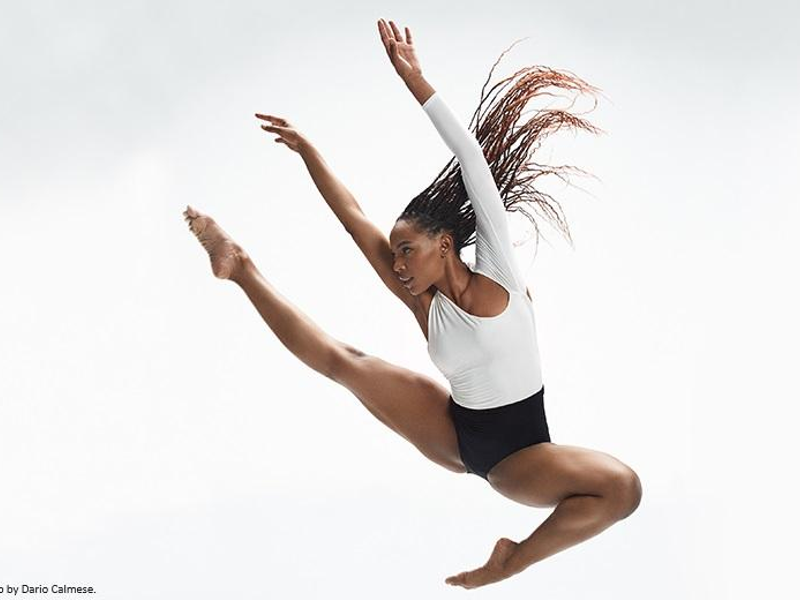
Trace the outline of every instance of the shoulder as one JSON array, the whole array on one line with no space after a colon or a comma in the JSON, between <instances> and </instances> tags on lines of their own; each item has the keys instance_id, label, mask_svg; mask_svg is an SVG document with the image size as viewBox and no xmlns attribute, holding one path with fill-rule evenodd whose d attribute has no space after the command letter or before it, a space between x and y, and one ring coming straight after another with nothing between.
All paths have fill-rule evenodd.
<instances>
[{"instance_id":1,"label":"shoulder","mask_svg":"<svg viewBox=\"0 0 800 600\"><path fill-rule=\"evenodd\" d=\"M479 317L493 317L503 313L505 309L510 303L512 291L485 274L475 271L471 280L461 299L461 308L471 315Z\"/></svg>"},{"instance_id":2,"label":"shoulder","mask_svg":"<svg viewBox=\"0 0 800 600\"><path fill-rule=\"evenodd\" d=\"M490 303L494 301L500 300L504 303L511 292L515 291L504 284L499 282L493 278L482 273L476 272L471 283L474 287L474 291L470 294L476 298Z\"/></svg>"}]
</instances>

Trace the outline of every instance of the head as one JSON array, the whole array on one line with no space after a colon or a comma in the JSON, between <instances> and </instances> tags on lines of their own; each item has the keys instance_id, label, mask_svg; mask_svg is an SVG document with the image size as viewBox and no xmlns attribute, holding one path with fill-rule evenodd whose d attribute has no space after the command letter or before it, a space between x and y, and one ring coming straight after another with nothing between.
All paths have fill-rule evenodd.
<instances>
[{"instance_id":1,"label":"head","mask_svg":"<svg viewBox=\"0 0 800 600\"><path fill-rule=\"evenodd\" d=\"M398 278L404 281L409 280L406 286L410 293L415 296L428 289L444 276L447 266L454 261L461 262L460 255L455 243L453 232L439 227L427 226L417 218L400 216L390 233L389 239L393 258L393 269Z\"/></svg>"}]
</instances>

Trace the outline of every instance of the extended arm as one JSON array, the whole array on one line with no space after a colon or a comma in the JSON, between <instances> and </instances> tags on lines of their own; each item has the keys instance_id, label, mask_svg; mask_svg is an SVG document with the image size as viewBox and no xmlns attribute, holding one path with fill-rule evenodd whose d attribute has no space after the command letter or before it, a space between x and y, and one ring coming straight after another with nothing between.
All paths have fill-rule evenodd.
<instances>
[{"instance_id":1,"label":"extended arm","mask_svg":"<svg viewBox=\"0 0 800 600\"><path fill-rule=\"evenodd\" d=\"M300 146L299 151L317 188L329 206L386 286L413 311L416 311L417 304L414 298L398 279L392 268L392 254L387 236L373 223L368 219L354 197L344 185L334 174L315 147L307 142Z\"/></svg>"},{"instance_id":2,"label":"extended arm","mask_svg":"<svg viewBox=\"0 0 800 600\"><path fill-rule=\"evenodd\" d=\"M476 266L478 271L483 271L510 290L526 291L526 285L514 258L505 208L488 164L478 141L459 120L441 97L425 79L416 53L410 29L405 27L405 37L391 20L388 24L381 19L378 23L380 37L394 69L429 116L446 145L452 150L459 162L462 178L476 218Z\"/></svg>"},{"instance_id":3,"label":"extended arm","mask_svg":"<svg viewBox=\"0 0 800 600\"><path fill-rule=\"evenodd\" d=\"M456 157L461 168L461 175L476 218L476 265L479 270L485 270L507 288L522 291L526 290L525 282L514 257L506 211L495 181L480 145L475 137L458 118L443 99L440 93L433 90L420 74L409 77L407 85L417 99L425 98L422 105L444 142Z\"/></svg>"},{"instance_id":4,"label":"extended arm","mask_svg":"<svg viewBox=\"0 0 800 600\"><path fill-rule=\"evenodd\" d=\"M333 173L313 144L288 121L279 116L256 113L256 118L271 123L261 125L262 129L278 135L275 141L283 144L301 156L317 188L331 209L358 246L387 287L411 309L419 321L418 310L419 306L415 299L394 274L392 267L392 255L388 238L366 216L354 197L344 185Z\"/></svg>"},{"instance_id":5,"label":"extended arm","mask_svg":"<svg viewBox=\"0 0 800 600\"><path fill-rule=\"evenodd\" d=\"M354 197L344 185L334 174L317 149L310 143L306 141L299 147L299 152L318 190L332 211L348 233L352 235L357 221L364 217L363 211Z\"/></svg>"},{"instance_id":6,"label":"extended arm","mask_svg":"<svg viewBox=\"0 0 800 600\"><path fill-rule=\"evenodd\" d=\"M301 156L317 188L331 209L348 232L352 234L356 222L364 217L363 211L349 191L336 177L315 147L294 125L284 118L273 115L255 113L258 119L269 122L269 125L262 123L260 128L280 136L273 141L281 143Z\"/></svg>"}]
</instances>

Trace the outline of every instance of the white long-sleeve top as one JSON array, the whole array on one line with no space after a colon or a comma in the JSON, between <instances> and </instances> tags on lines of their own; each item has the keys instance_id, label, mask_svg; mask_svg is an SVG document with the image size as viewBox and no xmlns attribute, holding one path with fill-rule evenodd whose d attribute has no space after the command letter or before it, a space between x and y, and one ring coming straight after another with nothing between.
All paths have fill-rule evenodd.
<instances>
[{"instance_id":1,"label":"white long-sleeve top","mask_svg":"<svg viewBox=\"0 0 800 600\"><path fill-rule=\"evenodd\" d=\"M508 291L510 300L504 311L497 316L487 317L476 316L466 312L437 290L430 305L428 320L428 352L433 362L450 383L454 402L469 408L483 409L501 406L527 398L542 389L542 377L533 306L526 293L526 284L514 257L505 208L479 142L454 114L439 93L435 92L422 106L446 144L455 155L460 165L462 178L476 218L476 259L473 271L492 279Z\"/></svg>"}]
</instances>

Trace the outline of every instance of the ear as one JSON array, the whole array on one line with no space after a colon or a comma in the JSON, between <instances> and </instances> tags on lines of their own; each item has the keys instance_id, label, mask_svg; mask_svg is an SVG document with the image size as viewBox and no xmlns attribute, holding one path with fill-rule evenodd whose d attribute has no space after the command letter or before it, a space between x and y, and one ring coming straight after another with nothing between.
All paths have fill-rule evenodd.
<instances>
[{"instance_id":1,"label":"ear","mask_svg":"<svg viewBox=\"0 0 800 600\"><path fill-rule=\"evenodd\" d=\"M439 235L438 244L438 251L442 254L446 254L454 251L455 244L451 233L445 232Z\"/></svg>"}]
</instances>

